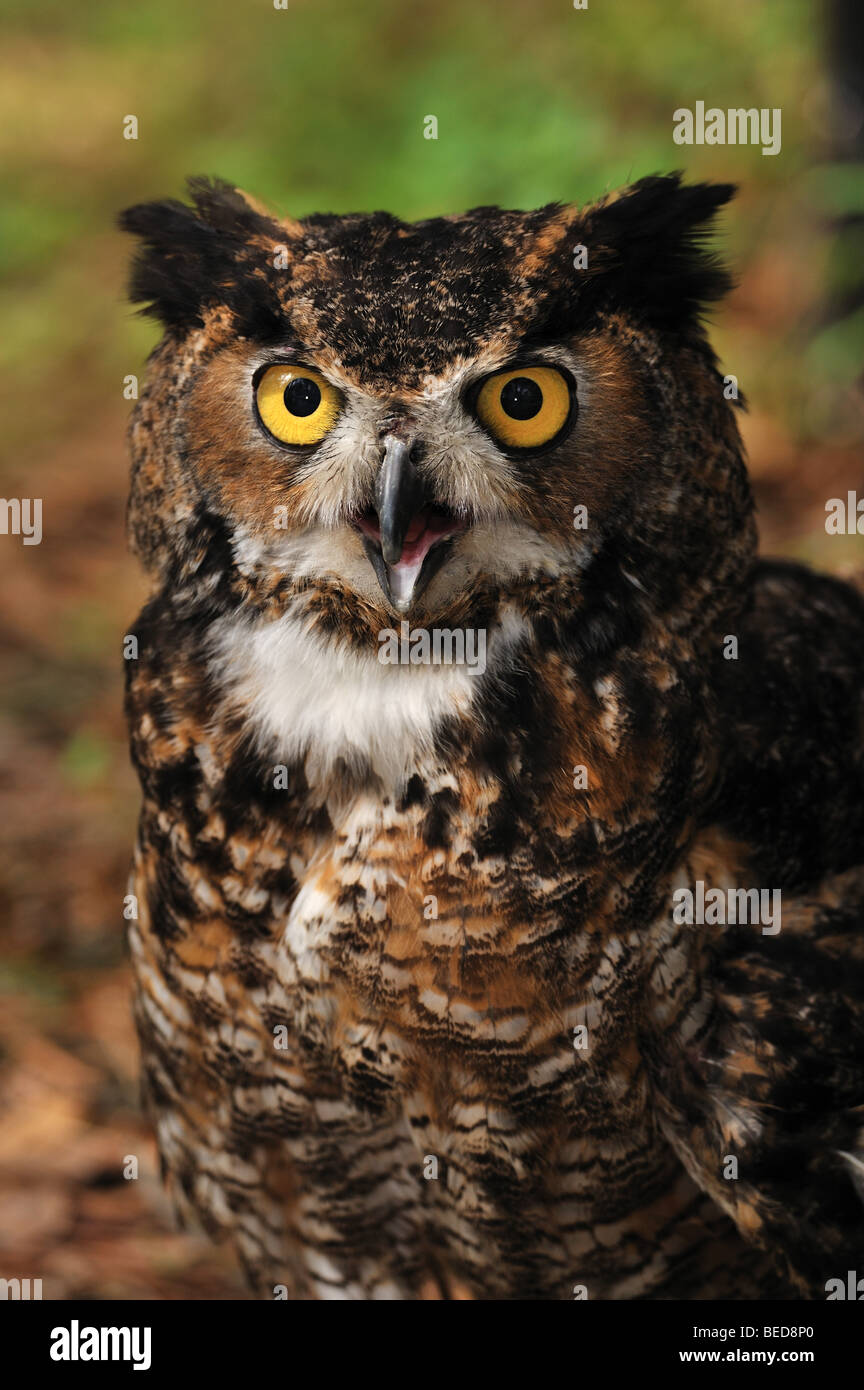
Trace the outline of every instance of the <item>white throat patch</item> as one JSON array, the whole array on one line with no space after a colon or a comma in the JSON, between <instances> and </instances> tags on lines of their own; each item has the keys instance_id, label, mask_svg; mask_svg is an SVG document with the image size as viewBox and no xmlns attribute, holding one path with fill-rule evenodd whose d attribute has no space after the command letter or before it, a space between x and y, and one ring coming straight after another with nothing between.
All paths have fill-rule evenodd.
<instances>
[{"instance_id":1,"label":"white throat patch","mask_svg":"<svg viewBox=\"0 0 864 1390\"><path fill-rule=\"evenodd\" d=\"M226 616L213 625L211 673L244 711L259 748L278 765L302 761L310 787L326 779L338 758L350 763L368 762L385 784L395 791L431 755L436 731L448 716L469 717L484 677L473 674L465 665L382 665L374 653L361 652L308 631L309 617L291 612L271 622ZM529 630L523 619L511 612L487 637L487 669L511 664Z\"/></svg>"}]
</instances>

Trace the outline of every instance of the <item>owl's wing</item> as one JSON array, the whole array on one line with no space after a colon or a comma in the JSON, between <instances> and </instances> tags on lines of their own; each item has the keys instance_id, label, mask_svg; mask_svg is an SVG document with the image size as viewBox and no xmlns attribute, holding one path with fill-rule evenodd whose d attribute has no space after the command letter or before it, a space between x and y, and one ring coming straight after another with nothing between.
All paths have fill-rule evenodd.
<instances>
[{"instance_id":1,"label":"owl's wing","mask_svg":"<svg viewBox=\"0 0 864 1390\"><path fill-rule=\"evenodd\" d=\"M698 1038L675 1046L669 1036L654 1055L652 1067L662 1128L693 1179L734 1219L743 1236L770 1252L782 1274L807 1297L825 1299L829 1279L846 1280L850 1269L864 1274L864 867L828 879L816 896L783 903L781 932L775 936L759 934L759 927L728 928L717 940L709 976L714 990L713 1010Z\"/></svg>"}]
</instances>

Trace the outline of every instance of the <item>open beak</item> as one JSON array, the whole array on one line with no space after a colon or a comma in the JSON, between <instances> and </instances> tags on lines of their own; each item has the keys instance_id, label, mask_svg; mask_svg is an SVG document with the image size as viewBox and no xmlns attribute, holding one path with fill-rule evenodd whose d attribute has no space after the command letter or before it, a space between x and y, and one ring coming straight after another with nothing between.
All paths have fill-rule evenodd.
<instances>
[{"instance_id":1,"label":"open beak","mask_svg":"<svg viewBox=\"0 0 864 1390\"><path fill-rule=\"evenodd\" d=\"M356 518L354 523L364 536L364 546L385 596L399 612L407 611L445 559L451 539L466 527L450 510L432 499L411 457L412 443L390 434L384 441L384 453L374 490L374 509Z\"/></svg>"}]
</instances>

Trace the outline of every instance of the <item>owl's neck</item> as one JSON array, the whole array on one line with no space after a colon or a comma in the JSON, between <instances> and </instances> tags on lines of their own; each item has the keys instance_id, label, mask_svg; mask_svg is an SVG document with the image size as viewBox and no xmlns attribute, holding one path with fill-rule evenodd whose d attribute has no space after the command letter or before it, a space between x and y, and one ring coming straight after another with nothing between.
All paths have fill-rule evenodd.
<instances>
[{"instance_id":1,"label":"owl's neck","mask_svg":"<svg viewBox=\"0 0 864 1390\"><path fill-rule=\"evenodd\" d=\"M302 763L308 787L325 789L335 776L377 777L384 789L396 795L414 775L425 773L440 758L439 743L444 730L459 728L466 737L481 726L488 685L508 679L535 638L529 621L507 608L491 630L412 628L406 620L380 633L378 646L365 651L324 637L312 629L308 616L294 610L275 620L256 620L233 614L217 620L210 629L211 674L245 724L261 754L287 766Z\"/></svg>"},{"instance_id":2,"label":"owl's neck","mask_svg":"<svg viewBox=\"0 0 864 1390\"><path fill-rule=\"evenodd\" d=\"M682 759L689 750L703 699L689 677L649 641L643 653L630 651L621 665L595 664L548 643L548 631L538 633L529 616L507 605L489 629L454 650L464 661L435 661L434 630L425 646L410 629L393 629L387 657L327 638L311 628L308 615L292 610L273 621L233 614L216 620L209 628L210 679L265 764L301 770L307 789L323 803L369 789L398 800L412 779L455 786L460 776L509 782L560 804L565 822L601 794L617 806L650 781L677 742ZM439 643L437 652L453 656L453 647Z\"/></svg>"}]
</instances>

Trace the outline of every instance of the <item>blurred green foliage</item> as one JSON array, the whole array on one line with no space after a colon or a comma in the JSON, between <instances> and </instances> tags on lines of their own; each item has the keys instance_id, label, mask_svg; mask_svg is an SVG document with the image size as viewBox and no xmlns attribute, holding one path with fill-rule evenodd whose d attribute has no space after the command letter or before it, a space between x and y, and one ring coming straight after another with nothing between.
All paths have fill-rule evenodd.
<instances>
[{"instance_id":1,"label":"blurred green foliage","mask_svg":"<svg viewBox=\"0 0 864 1390\"><path fill-rule=\"evenodd\" d=\"M15 407L6 441L19 450L77 428L140 362L156 333L122 306L126 246L112 228L117 209L148 197L180 195L187 174L218 174L288 214L385 207L411 219L490 202L529 207L554 199L582 201L650 172L684 166L690 176L738 180L745 193L728 221L732 253L739 262L793 234L807 281L827 273L817 264L815 188L827 215L846 199L861 206L861 170L840 170L816 184L800 177L825 154L825 84L820 55L820 11L811 0L679 0L674 6L657 0L589 0L588 10L575 10L569 0L363 0L290 0L283 11L268 0L89 2L84 8L59 0L5 0L0 113L0 305L6 330L0 339L0 364ZM672 111L702 99L709 104L782 108L783 153L772 159L753 147L680 147L672 144ZM760 384L775 405L798 394L799 351L752 352L745 337L736 342L739 376ZM858 329L836 338L805 369L849 372ZM138 141L122 139L123 117L133 113L141 123ZM438 117L438 141L423 139L423 117Z\"/></svg>"},{"instance_id":2,"label":"blurred green foliage","mask_svg":"<svg viewBox=\"0 0 864 1390\"><path fill-rule=\"evenodd\" d=\"M80 729L69 739L61 759L61 767L65 776L75 785L82 787L89 787L103 777L110 767L112 751L106 742L98 732L86 729Z\"/></svg>"}]
</instances>

